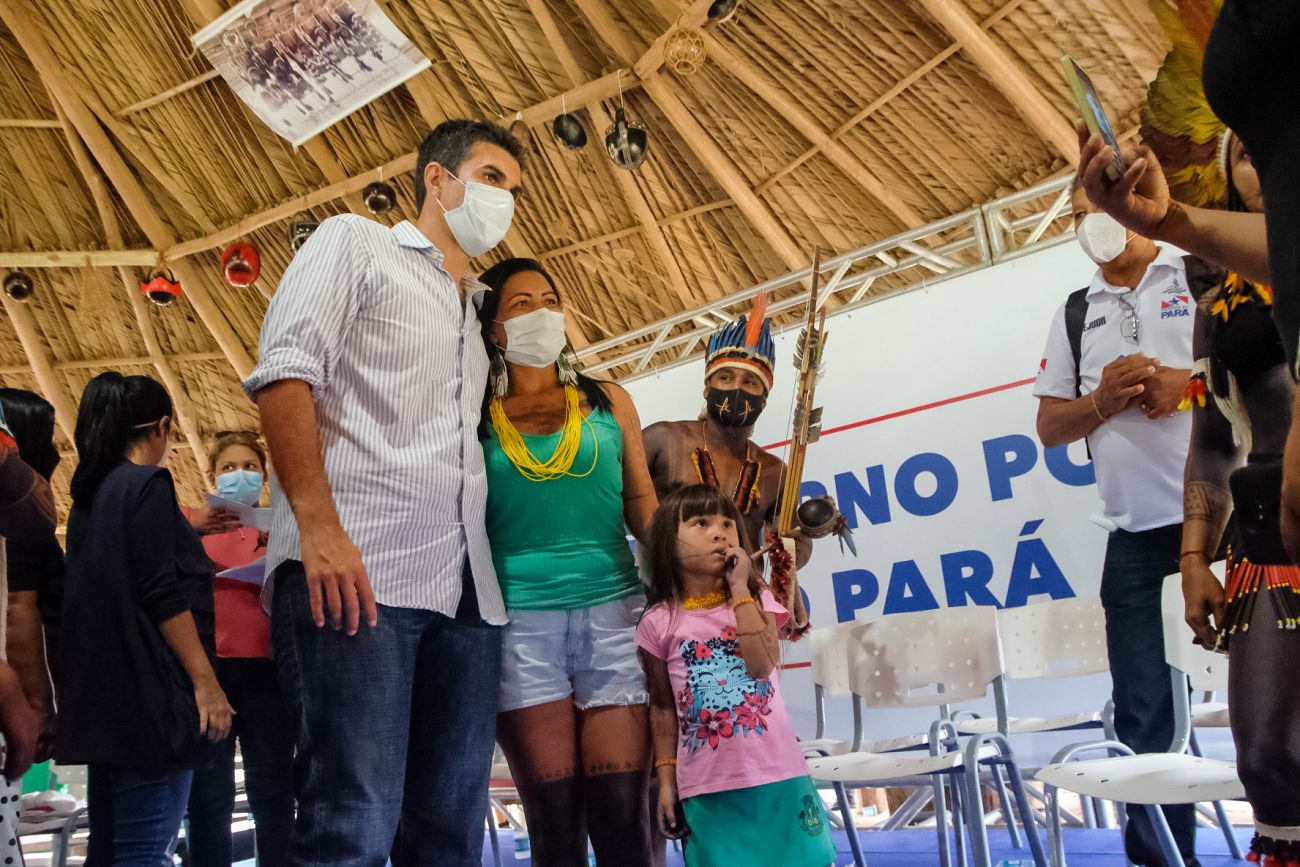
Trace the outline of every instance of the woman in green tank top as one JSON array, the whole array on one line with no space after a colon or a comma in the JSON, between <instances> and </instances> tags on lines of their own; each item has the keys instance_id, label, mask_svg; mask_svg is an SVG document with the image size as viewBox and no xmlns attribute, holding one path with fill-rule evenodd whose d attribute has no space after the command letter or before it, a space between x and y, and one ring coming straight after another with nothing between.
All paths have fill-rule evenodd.
<instances>
[{"instance_id":1,"label":"woman in green tank top","mask_svg":"<svg viewBox=\"0 0 1300 867\"><path fill-rule=\"evenodd\" d=\"M565 322L555 282L535 259L509 259L490 268L480 278L489 288L479 311L492 364L480 431L488 480L487 530L510 621L503 634L502 689L497 731L528 819L533 862L540 867L586 866L588 835L599 863L643 867L651 864L646 790L649 768L647 692L636 652L635 631L645 599L626 532L643 541L657 504L641 438L641 425L630 397L619 386L578 375L564 356Z\"/></svg>"}]
</instances>

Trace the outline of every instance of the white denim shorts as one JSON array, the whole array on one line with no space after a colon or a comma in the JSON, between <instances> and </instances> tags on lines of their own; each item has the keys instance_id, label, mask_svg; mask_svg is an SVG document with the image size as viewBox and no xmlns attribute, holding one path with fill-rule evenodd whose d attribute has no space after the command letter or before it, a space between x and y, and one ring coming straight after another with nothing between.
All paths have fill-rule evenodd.
<instances>
[{"instance_id":1,"label":"white denim shorts","mask_svg":"<svg viewBox=\"0 0 1300 867\"><path fill-rule=\"evenodd\" d=\"M539 705L572 697L578 709L643 704L648 701L644 675L638 659L635 631L645 605L644 595L639 591L621 599L585 608L566 610L508 610L509 622L503 631L502 686L499 710L505 712Z\"/></svg>"}]
</instances>

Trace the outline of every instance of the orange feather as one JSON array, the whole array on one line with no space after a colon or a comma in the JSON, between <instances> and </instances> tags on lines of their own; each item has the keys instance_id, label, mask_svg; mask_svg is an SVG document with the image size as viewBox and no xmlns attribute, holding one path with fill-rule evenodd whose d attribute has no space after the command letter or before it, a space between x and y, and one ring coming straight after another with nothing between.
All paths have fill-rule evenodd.
<instances>
[{"instance_id":1,"label":"orange feather","mask_svg":"<svg viewBox=\"0 0 1300 867\"><path fill-rule=\"evenodd\" d=\"M744 345L747 350L752 350L758 345L762 332L762 326L765 320L768 303L768 297L766 292L760 292L755 297L747 322Z\"/></svg>"}]
</instances>

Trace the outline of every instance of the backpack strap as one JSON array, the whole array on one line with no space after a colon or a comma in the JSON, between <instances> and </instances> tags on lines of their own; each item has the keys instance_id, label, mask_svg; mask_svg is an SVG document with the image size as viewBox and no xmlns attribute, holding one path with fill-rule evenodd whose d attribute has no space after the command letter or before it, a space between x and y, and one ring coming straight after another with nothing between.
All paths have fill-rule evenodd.
<instances>
[{"instance_id":1,"label":"backpack strap","mask_svg":"<svg viewBox=\"0 0 1300 867\"><path fill-rule=\"evenodd\" d=\"M1088 306L1087 294L1090 287L1085 287L1071 293L1066 300L1064 311L1065 327L1075 367L1075 387L1076 397L1082 397L1081 384L1081 343Z\"/></svg>"}]
</instances>

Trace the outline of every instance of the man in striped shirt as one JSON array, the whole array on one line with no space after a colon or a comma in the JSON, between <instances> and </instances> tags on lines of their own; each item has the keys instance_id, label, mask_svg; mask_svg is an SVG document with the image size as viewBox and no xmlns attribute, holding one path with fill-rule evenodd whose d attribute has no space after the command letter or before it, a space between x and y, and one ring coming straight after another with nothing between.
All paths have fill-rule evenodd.
<instances>
[{"instance_id":1,"label":"man in striped shirt","mask_svg":"<svg viewBox=\"0 0 1300 867\"><path fill-rule=\"evenodd\" d=\"M294 865L383 865L391 852L396 865L479 865L499 686L500 626L506 619L484 528L486 486L482 453L476 434L489 364L476 315L483 286L467 271L468 261L499 243L508 229L520 183L521 147L506 130L484 122L448 121L438 126L420 146L416 175L418 219L391 228L352 214L324 220L287 269L262 326L259 365L244 387L257 402L276 473L268 561L274 648L288 707L299 731L294 780L299 805L290 854Z\"/></svg>"}]
</instances>

